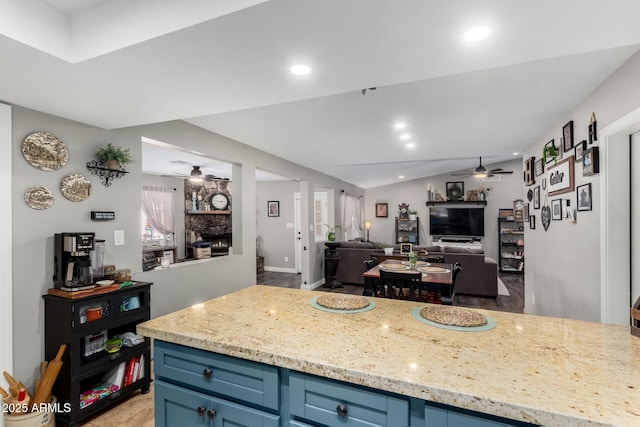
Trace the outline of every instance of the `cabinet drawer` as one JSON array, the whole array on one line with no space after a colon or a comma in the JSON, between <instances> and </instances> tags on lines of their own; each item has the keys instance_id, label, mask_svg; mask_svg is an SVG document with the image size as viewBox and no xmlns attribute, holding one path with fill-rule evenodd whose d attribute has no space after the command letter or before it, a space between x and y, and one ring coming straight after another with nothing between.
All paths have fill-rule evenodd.
<instances>
[{"instance_id":1,"label":"cabinet drawer","mask_svg":"<svg viewBox=\"0 0 640 427\"><path fill-rule=\"evenodd\" d=\"M404 399L346 384L320 378L296 372L290 372L290 409L292 414L313 423L319 423L325 425L346 425L356 427L365 426L404 427L409 425L409 401ZM344 405L340 408L346 410L346 415L338 415L338 405Z\"/></svg>"},{"instance_id":2,"label":"cabinet drawer","mask_svg":"<svg viewBox=\"0 0 640 427\"><path fill-rule=\"evenodd\" d=\"M154 358L156 378L165 380L208 393L213 393L226 398L257 405L264 408L275 410L279 409L279 370L275 367L196 349L155 340Z\"/></svg>"},{"instance_id":3,"label":"cabinet drawer","mask_svg":"<svg viewBox=\"0 0 640 427\"><path fill-rule=\"evenodd\" d=\"M156 381L154 386L155 400L155 422L157 427L196 426L273 427L279 427L280 416L271 414L213 397L160 381Z\"/></svg>"},{"instance_id":4,"label":"cabinet drawer","mask_svg":"<svg viewBox=\"0 0 640 427\"><path fill-rule=\"evenodd\" d=\"M530 426L532 424L520 423L516 421L511 421L500 418L494 418L488 415L473 413L475 412L467 411L457 408L450 408L438 406L431 404L425 404L425 424L430 427L505 427Z\"/></svg>"}]
</instances>

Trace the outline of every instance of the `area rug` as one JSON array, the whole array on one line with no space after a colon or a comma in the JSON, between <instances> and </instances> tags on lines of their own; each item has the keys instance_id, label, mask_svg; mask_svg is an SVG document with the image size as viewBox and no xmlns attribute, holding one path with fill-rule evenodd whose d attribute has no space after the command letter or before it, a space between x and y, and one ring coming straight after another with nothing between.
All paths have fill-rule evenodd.
<instances>
[{"instance_id":1,"label":"area rug","mask_svg":"<svg viewBox=\"0 0 640 427\"><path fill-rule=\"evenodd\" d=\"M507 288L503 282L499 277L498 280L498 295L509 296L510 296L510 294Z\"/></svg>"}]
</instances>

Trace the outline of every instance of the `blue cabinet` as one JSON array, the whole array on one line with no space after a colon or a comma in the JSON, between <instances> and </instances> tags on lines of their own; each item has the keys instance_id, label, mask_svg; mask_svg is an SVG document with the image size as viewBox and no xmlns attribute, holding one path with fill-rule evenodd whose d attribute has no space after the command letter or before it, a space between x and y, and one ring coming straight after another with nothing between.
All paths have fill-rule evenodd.
<instances>
[{"instance_id":1,"label":"blue cabinet","mask_svg":"<svg viewBox=\"0 0 640 427\"><path fill-rule=\"evenodd\" d=\"M529 425L462 409L312 375L156 340L155 345L155 421L157 427L194 426L219 427L225 426L244 427L464 427L500 427Z\"/></svg>"}]
</instances>

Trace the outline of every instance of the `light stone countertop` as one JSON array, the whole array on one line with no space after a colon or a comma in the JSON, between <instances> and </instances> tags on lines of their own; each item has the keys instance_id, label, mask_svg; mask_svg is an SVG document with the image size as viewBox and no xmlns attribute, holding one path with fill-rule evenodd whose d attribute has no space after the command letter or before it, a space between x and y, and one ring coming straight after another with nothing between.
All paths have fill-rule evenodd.
<instances>
[{"instance_id":1,"label":"light stone countertop","mask_svg":"<svg viewBox=\"0 0 640 427\"><path fill-rule=\"evenodd\" d=\"M153 338L299 371L517 420L550 426L612 425L621 426L640 426L640 339L631 335L627 327L547 317L479 310L496 321L497 328L482 332L462 332L433 327L415 320L410 312L421 303L373 298L377 306L372 310L355 314L330 313L311 308L310 299L327 293L263 286L253 286L137 325L138 333Z\"/></svg>"}]
</instances>

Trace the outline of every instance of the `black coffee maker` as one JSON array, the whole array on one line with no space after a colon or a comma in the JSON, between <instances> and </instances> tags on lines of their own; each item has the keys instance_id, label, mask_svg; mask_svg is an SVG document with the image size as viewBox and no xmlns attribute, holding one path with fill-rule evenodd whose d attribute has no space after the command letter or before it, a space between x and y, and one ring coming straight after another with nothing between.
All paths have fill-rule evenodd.
<instances>
[{"instance_id":1,"label":"black coffee maker","mask_svg":"<svg viewBox=\"0 0 640 427\"><path fill-rule=\"evenodd\" d=\"M95 243L95 233L56 233L54 236L54 273L53 278L55 287L65 290L78 290L89 289L96 286L93 282L93 277L91 265L91 253L94 249Z\"/></svg>"}]
</instances>

